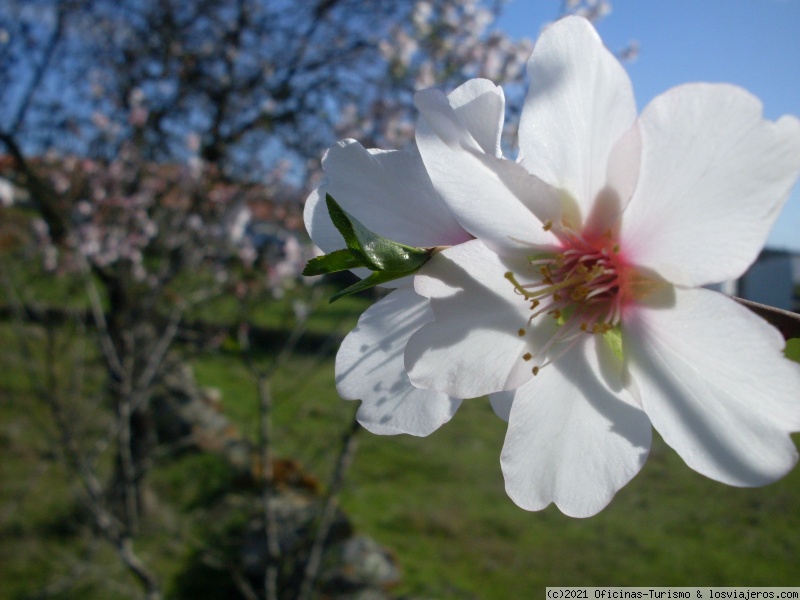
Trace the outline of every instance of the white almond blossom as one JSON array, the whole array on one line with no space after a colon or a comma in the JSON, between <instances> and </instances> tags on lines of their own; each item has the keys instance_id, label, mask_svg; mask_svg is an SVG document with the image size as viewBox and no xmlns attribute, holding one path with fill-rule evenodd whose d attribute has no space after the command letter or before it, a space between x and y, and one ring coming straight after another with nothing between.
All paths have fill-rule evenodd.
<instances>
[{"instance_id":1,"label":"white almond blossom","mask_svg":"<svg viewBox=\"0 0 800 600\"><path fill-rule=\"evenodd\" d=\"M486 80L473 80L462 88L484 92L457 110L440 91L418 92L417 146L434 187L463 228L476 238L439 253L415 276L415 291L428 299L434 316L410 322L404 362L413 385L462 399L489 394L496 411L510 422L501 460L509 496L523 508L536 511L553 502L566 514L583 517L597 513L643 466L650 448L651 424L692 469L731 486L760 486L783 476L798 460L789 432L800 430L800 366L783 358L784 341L776 329L727 297L701 287L740 276L755 259L800 170L800 121L790 116L771 122L763 119L758 99L731 85L693 84L676 87L654 99L638 117L629 77L586 20L570 16L548 27L537 42L528 65L531 86L519 124L520 160L503 159L492 140L504 117L502 104L479 101L487 94L502 100L502 93ZM367 346L392 333L395 323L372 321ZM385 195L399 194L393 170L379 186ZM397 237L403 225L387 222L386 235ZM365 174L362 168L347 175L355 185ZM354 366L352 341L342 352Z\"/></svg>"},{"instance_id":2,"label":"white almond blossom","mask_svg":"<svg viewBox=\"0 0 800 600\"><path fill-rule=\"evenodd\" d=\"M308 197L304 214L307 229L316 245L326 253L345 247L342 237L332 223L326 207L325 197L328 193L346 210L373 232L409 246L422 247L453 246L473 238L454 219L433 187L417 152L367 150L353 140L344 140L328 150L322 162L327 181ZM408 277L391 283L396 289L363 313L356 328L344 339L336 358L336 389L344 399L362 400L357 416L360 423L373 433L427 435L449 420L462 401L446 393L416 388L410 382L404 367L404 353L407 339L433 317L428 300L413 292L413 279ZM503 93L485 81L470 81L452 92L444 101L464 123L483 151L499 157L502 119L485 120L485 114L502 114ZM363 278L370 273L365 269L355 270Z\"/></svg>"}]
</instances>

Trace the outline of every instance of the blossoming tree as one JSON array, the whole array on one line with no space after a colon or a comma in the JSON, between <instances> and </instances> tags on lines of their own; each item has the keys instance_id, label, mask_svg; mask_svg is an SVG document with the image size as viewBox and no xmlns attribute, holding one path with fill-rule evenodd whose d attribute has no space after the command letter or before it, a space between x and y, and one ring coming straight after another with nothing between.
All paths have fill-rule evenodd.
<instances>
[{"instance_id":1,"label":"blossoming tree","mask_svg":"<svg viewBox=\"0 0 800 600\"><path fill-rule=\"evenodd\" d=\"M32 272L65 276L90 310L74 319L81 327L88 323L107 372L107 403L91 404L80 390L41 388L42 399L50 406L60 434L52 441L67 455L69 469L84 485L84 498L100 532L152 599L162 593L157 571L133 551L147 495L143 491L156 454L151 399L155 385L181 363L175 343L188 310L216 294L231 293L246 307L280 293L307 258L298 246L299 202L320 180L317 155L339 137L356 135L372 144L408 145L413 139L413 89L478 76L518 82L531 45L489 30L497 10L495 3L455 0L385 1L376 8L359 0L198 2L11 0L0 7L0 143L5 150L3 175L16 195L6 213L15 215L31 233L9 232L21 254L4 254L4 293L13 298ZM278 252L259 255L246 225L252 214L274 224L282 237ZM77 395L83 420L64 418L62 398ZM110 407L111 421L95 439L90 436L102 407ZM101 457L111 453L114 473L106 480L97 467L97 447ZM34 303L15 302L15 314L23 325ZM274 597L276 584L274 569L263 594ZM246 347L249 324L243 319L239 346ZM465 231L448 216L453 229L465 240ZM72 370L81 372L78 354ZM50 375L58 371L54 355Z\"/></svg>"}]
</instances>

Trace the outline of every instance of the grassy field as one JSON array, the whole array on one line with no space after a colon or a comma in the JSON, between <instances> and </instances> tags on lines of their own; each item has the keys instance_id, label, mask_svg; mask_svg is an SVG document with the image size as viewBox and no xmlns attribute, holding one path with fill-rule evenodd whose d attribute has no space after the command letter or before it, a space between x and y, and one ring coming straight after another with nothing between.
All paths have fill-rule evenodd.
<instances>
[{"instance_id":1,"label":"grassy field","mask_svg":"<svg viewBox=\"0 0 800 600\"><path fill-rule=\"evenodd\" d=\"M761 489L735 489L707 480L690 469L657 438L646 467L599 516L585 520L567 518L554 508L531 514L516 507L505 495L499 461L505 424L495 417L484 399L466 401L453 421L428 438L380 437L361 431L358 452L341 501L358 528L394 550L404 570L403 584L396 592L421 598L474 599L540 598L547 585L677 585L754 586L800 585L800 468L776 484ZM49 441L54 434L45 409L32 398L10 325L0 324L0 598L127 598L125 589L114 582L129 582L111 550L75 518L77 486L66 474ZM330 472L340 438L357 404L338 399L333 383L333 356L304 346L271 381L275 405L276 452L301 461L324 481ZM189 454L166 461L150 475L160 510L146 523L137 543L142 556L152 563L174 598L179 596L173 584L192 559L192 541L203 537L203 525L192 521L195 509L230 485L223 465L213 455ZM221 352L190 357L198 383L221 391L223 409L246 436L256 439L257 418L255 386L236 353ZM311 333L347 332L365 303L354 300L322 308L311 323ZM45 338L41 329L31 325L25 334L38 345ZM78 586L59 590L59 581L78 580ZM89 374L98 360L88 355ZM267 359L276 349L262 349ZM92 406L76 407L78 414Z\"/></svg>"}]
</instances>

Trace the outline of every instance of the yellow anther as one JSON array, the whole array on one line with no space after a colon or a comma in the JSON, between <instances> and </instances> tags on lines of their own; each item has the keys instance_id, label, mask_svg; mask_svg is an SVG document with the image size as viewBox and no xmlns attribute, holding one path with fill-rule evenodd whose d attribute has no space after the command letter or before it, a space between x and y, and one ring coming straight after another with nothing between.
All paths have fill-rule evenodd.
<instances>
[{"instance_id":1,"label":"yellow anther","mask_svg":"<svg viewBox=\"0 0 800 600\"><path fill-rule=\"evenodd\" d=\"M538 375L539 369L539 368L540 367L537 366L533 367L532 372L534 376Z\"/></svg>"},{"instance_id":2,"label":"yellow anther","mask_svg":"<svg viewBox=\"0 0 800 600\"><path fill-rule=\"evenodd\" d=\"M633 279L615 255L621 251L610 230L603 233L607 240L586 239L566 223L562 223L558 232L565 246L558 254L540 253L529 256L526 276L533 275L525 284L520 283L510 271L504 275L513 285L515 293L523 296L531 308L527 326L518 330L518 336L523 337L538 318L545 314L554 318L558 326L550 341L544 346L547 350L556 344L573 344L580 335L575 333L606 334L614 329L620 319L621 303L620 294L633 292L636 297L651 292L655 284L648 280ZM535 355L527 352L522 355L523 360L532 362ZM544 225L545 230L550 230L554 223L547 221ZM532 366L535 376L542 366ZM545 366L550 360L545 356Z\"/></svg>"},{"instance_id":3,"label":"yellow anther","mask_svg":"<svg viewBox=\"0 0 800 600\"><path fill-rule=\"evenodd\" d=\"M551 220L547 220L543 225L543 229L544 231L548 231L552 229L553 224Z\"/></svg>"}]
</instances>

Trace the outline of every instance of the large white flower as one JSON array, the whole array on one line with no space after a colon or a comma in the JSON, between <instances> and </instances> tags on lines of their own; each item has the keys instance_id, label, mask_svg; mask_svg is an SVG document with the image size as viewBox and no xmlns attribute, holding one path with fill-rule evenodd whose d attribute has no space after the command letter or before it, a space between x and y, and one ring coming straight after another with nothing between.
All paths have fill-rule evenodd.
<instances>
[{"instance_id":1,"label":"large white flower","mask_svg":"<svg viewBox=\"0 0 800 600\"><path fill-rule=\"evenodd\" d=\"M453 217L433 187L418 152L367 150L353 140L344 140L328 150L322 161L327 181L309 196L304 211L305 224L314 242L327 253L344 247L342 237L332 223L324 200L326 193L334 197L341 207L375 233L407 245L419 247L452 246L473 238ZM405 370L403 356L408 338L433 317L428 300L414 292L412 278L391 282L396 289L366 311L360 318L357 326L344 340L336 358L336 383L339 394L346 399L363 400L356 417L366 429L379 434L407 433L426 436L451 418L462 401L445 393L417 388L412 385ZM443 100L484 152L499 157L504 103L502 90L489 82L475 80L462 85ZM364 278L370 272L360 268L356 273Z\"/></svg>"},{"instance_id":2,"label":"large white flower","mask_svg":"<svg viewBox=\"0 0 800 600\"><path fill-rule=\"evenodd\" d=\"M416 96L421 118L416 141L433 184L456 218L476 239L437 254L416 277L416 292L430 299L435 318L411 335L404 361L413 384L462 398L490 394L495 410L510 421L501 460L509 496L524 509L537 510L554 501L567 515L586 516L599 512L642 466L650 449L651 423L690 467L711 478L736 486L759 486L783 476L798 459L789 432L800 430L800 367L782 357L783 341L777 330L731 300L702 286L740 276L756 257L800 170L800 121L787 116L773 123L762 119L760 102L742 89L727 85L696 84L677 87L654 99L638 118L629 78L586 20L574 17L557 22L543 32L528 63L531 86L520 121L520 161L501 160L472 135L475 120L465 121L437 91L424 91Z\"/></svg>"}]
</instances>

